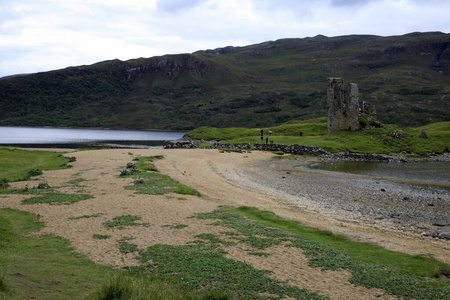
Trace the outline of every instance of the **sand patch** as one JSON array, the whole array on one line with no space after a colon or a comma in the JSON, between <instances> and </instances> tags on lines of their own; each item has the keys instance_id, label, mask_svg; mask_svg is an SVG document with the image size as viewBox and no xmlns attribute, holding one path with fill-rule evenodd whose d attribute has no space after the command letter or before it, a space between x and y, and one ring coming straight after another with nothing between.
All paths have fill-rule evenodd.
<instances>
[{"instance_id":1,"label":"sand patch","mask_svg":"<svg viewBox=\"0 0 450 300\"><path fill-rule=\"evenodd\" d=\"M120 267L138 264L133 253L125 255L119 251L119 242L125 238L142 249L158 244L183 245L194 240L196 235L204 233L216 234L230 229L217 226L210 226L211 220L203 220L191 217L197 213L210 212L221 206L250 206L272 211L285 218L299 221L307 225L347 235L356 240L373 242L394 250L415 254L422 253L430 254L449 263L450 248L447 242L430 240L407 232L397 232L387 228L379 228L363 222L356 222L334 212L328 211L304 195L288 196L281 190L251 184L252 176L242 170L258 166L270 172L271 154L263 152L241 153L221 153L216 150L113 149L72 152L66 155L78 158L70 169L44 172L36 181L12 183L13 188L33 187L41 181L68 193L86 193L95 197L69 205L23 205L20 201L31 195L10 195L0 198L0 207L7 207L36 213L48 225L39 233L56 235L69 239L78 252L86 254L95 262ZM350 274L343 271L323 271L309 267L301 250L280 245L267 250L271 255L264 257L252 256L236 247L227 247L228 257L250 263L256 268L271 270L273 277L285 281L290 284L326 295L333 299L366 299L375 298L388 299L384 291L354 286L348 282ZM118 177L120 168L137 156L162 155L166 158L154 162L162 174L166 174L178 181L201 192L202 197L178 195L142 195L123 188L131 183L133 179ZM141 218L137 223L149 223L149 226L135 226L122 229L104 227L105 222L124 215L135 215ZM95 239L94 235L111 236L106 239ZM187 225L179 229L173 228L178 224Z\"/></svg>"}]
</instances>

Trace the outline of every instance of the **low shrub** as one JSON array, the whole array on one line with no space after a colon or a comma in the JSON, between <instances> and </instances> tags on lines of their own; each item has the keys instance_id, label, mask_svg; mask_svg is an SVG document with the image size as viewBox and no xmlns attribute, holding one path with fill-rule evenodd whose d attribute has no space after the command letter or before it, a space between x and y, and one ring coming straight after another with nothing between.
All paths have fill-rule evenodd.
<instances>
[{"instance_id":1,"label":"low shrub","mask_svg":"<svg viewBox=\"0 0 450 300\"><path fill-rule=\"evenodd\" d=\"M107 239L111 237L110 235L109 235L93 234L93 238L96 239Z\"/></svg>"},{"instance_id":2,"label":"low shrub","mask_svg":"<svg viewBox=\"0 0 450 300\"><path fill-rule=\"evenodd\" d=\"M0 179L0 190L9 188L10 185L9 184L7 179Z\"/></svg>"},{"instance_id":3,"label":"low shrub","mask_svg":"<svg viewBox=\"0 0 450 300\"><path fill-rule=\"evenodd\" d=\"M141 220L141 217L137 216L129 215L124 215L122 216L118 216L109 221L106 221L102 224L107 228L111 228L124 229L125 227L136 226L142 226L147 227L151 225L148 223L137 223L135 222Z\"/></svg>"},{"instance_id":4,"label":"low shrub","mask_svg":"<svg viewBox=\"0 0 450 300\"><path fill-rule=\"evenodd\" d=\"M124 254L131 253L139 251L138 246L136 244L128 243L124 241L121 241L119 245L119 251Z\"/></svg>"},{"instance_id":5,"label":"low shrub","mask_svg":"<svg viewBox=\"0 0 450 300\"><path fill-rule=\"evenodd\" d=\"M42 170L38 169L33 169L29 171L28 170L28 175L29 177L38 176L43 174Z\"/></svg>"},{"instance_id":6,"label":"low shrub","mask_svg":"<svg viewBox=\"0 0 450 300\"><path fill-rule=\"evenodd\" d=\"M49 189L50 187L47 182L42 182L38 184L37 189Z\"/></svg>"}]
</instances>

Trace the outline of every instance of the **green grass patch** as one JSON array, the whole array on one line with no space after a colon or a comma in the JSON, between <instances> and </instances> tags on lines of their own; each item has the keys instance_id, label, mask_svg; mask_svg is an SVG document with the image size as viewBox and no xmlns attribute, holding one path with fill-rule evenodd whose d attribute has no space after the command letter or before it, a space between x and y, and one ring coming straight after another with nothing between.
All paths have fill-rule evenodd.
<instances>
[{"instance_id":1,"label":"green grass patch","mask_svg":"<svg viewBox=\"0 0 450 300\"><path fill-rule=\"evenodd\" d=\"M121 272L111 277L108 283L104 284L102 288L93 295L93 299L103 300L112 299L134 299L138 300L142 299L169 300L185 299L190 300L210 300L214 299L226 300L231 298L228 292L212 289L211 290L193 291L186 286L182 280L177 280L166 276L156 275L149 275L143 272L136 272L129 274Z\"/></svg>"},{"instance_id":2,"label":"green grass patch","mask_svg":"<svg viewBox=\"0 0 450 300\"><path fill-rule=\"evenodd\" d=\"M99 213L95 214L89 215L84 215L77 217L71 217L68 219L72 220L75 220L87 218L92 218L101 217L99 216L103 215L103 213Z\"/></svg>"},{"instance_id":3,"label":"green grass patch","mask_svg":"<svg viewBox=\"0 0 450 300\"><path fill-rule=\"evenodd\" d=\"M21 299L36 299L40 300L55 299L93 299L97 300L118 299L230 299L229 293L214 289L198 291L190 288L182 282L169 277L117 270L111 267L93 263L84 256L74 251L67 240L50 235L32 236L28 233L40 230L45 224L41 222L36 222L36 216L30 213L7 209L0 209L0 299L10 300ZM110 238L106 235L94 235L93 238L100 239Z\"/></svg>"},{"instance_id":4,"label":"green grass patch","mask_svg":"<svg viewBox=\"0 0 450 300\"><path fill-rule=\"evenodd\" d=\"M281 282L266 276L271 272L267 270L259 270L246 263L225 258L223 252L213 250L209 247L205 248L205 244L196 244L180 246L162 245L149 246L146 250L139 252L139 259L145 266L134 269L140 273L155 274L160 276L173 278L190 289L197 291L219 289L217 290L227 291L232 299L270 299L261 295L266 293L278 298L289 297L296 299L326 299L326 297L295 287L285 285ZM215 238L205 236L204 238Z\"/></svg>"},{"instance_id":5,"label":"green grass patch","mask_svg":"<svg viewBox=\"0 0 450 300\"><path fill-rule=\"evenodd\" d=\"M110 235L92 234L94 235L92 237L95 239L101 239L99 240L103 239L107 239L111 237Z\"/></svg>"},{"instance_id":6,"label":"green grass patch","mask_svg":"<svg viewBox=\"0 0 450 300\"><path fill-rule=\"evenodd\" d=\"M201 233L203 234L196 235L197 240L194 240L192 243L196 244L202 247L202 249L206 250L211 250L218 251L223 253L227 253L221 249L221 245L227 246L236 245L236 243L234 242L225 241L218 236L214 234L210 233Z\"/></svg>"},{"instance_id":7,"label":"green grass patch","mask_svg":"<svg viewBox=\"0 0 450 300\"><path fill-rule=\"evenodd\" d=\"M193 130L187 133L187 137L188 136L193 139L206 140L220 140L218 141L228 140L240 137L255 136L260 136L259 130L255 129L241 128L221 128L207 127L203 126L205 127L200 127Z\"/></svg>"},{"instance_id":8,"label":"green grass patch","mask_svg":"<svg viewBox=\"0 0 450 300\"><path fill-rule=\"evenodd\" d=\"M139 157L138 163L129 165L121 171L121 176L126 176L136 178L132 185L124 187L127 189L135 190L140 194L163 195L169 193L174 193L186 195L192 195L201 196L198 191L178 182L167 175L161 174L155 171L157 167L153 168L146 163L155 159L162 159L164 156L152 156L148 157ZM128 171L124 174L127 169L134 170L131 172Z\"/></svg>"},{"instance_id":9,"label":"green grass patch","mask_svg":"<svg viewBox=\"0 0 450 300\"><path fill-rule=\"evenodd\" d=\"M119 250L120 252L125 254L130 253L136 252L139 250L137 245L135 244L129 243L125 241L120 241L119 244Z\"/></svg>"},{"instance_id":10,"label":"green grass patch","mask_svg":"<svg viewBox=\"0 0 450 300\"><path fill-rule=\"evenodd\" d=\"M69 181L68 180L68 184L74 185L76 187L82 187L84 186L80 184L83 182L88 180L81 178L77 178Z\"/></svg>"},{"instance_id":11,"label":"green grass patch","mask_svg":"<svg viewBox=\"0 0 450 300\"><path fill-rule=\"evenodd\" d=\"M0 191L0 194L22 194L37 195L50 193L54 192L55 189L51 187L45 182L39 182L37 186L33 187L28 187L28 183L23 189L9 189Z\"/></svg>"},{"instance_id":12,"label":"green grass patch","mask_svg":"<svg viewBox=\"0 0 450 300\"><path fill-rule=\"evenodd\" d=\"M28 198L21 201L24 204L40 204L61 205L66 205L73 204L77 202L93 198L93 195L83 194L73 194L53 193L47 193L40 196Z\"/></svg>"},{"instance_id":13,"label":"green grass patch","mask_svg":"<svg viewBox=\"0 0 450 300\"><path fill-rule=\"evenodd\" d=\"M96 264L89 260L84 256L74 251L67 240L50 235L36 236L30 236L29 233L40 230L45 225L41 222L36 222L36 216L29 213L6 209L0 209L0 277L3 273L8 291L0 290L0 299L84 299L107 282L110 275L116 272L113 268Z\"/></svg>"},{"instance_id":14,"label":"green grass patch","mask_svg":"<svg viewBox=\"0 0 450 300\"><path fill-rule=\"evenodd\" d=\"M158 170L154 164L152 163L154 160L163 159L164 157L164 155L156 155L152 156L146 156L144 157L140 156L133 159L133 161L136 161L135 165L139 170L146 171L158 172Z\"/></svg>"},{"instance_id":15,"label":"green grass patch","mask_svg":"<svg viewBox=\"0 0 450 300\"><path fill-rule=\"evenodd\" d=\"M344 235L337 235L330 232L321 230L303 225L296 221L286 220L268 211L261 211L252 207L241 207L233 210L235 212L262 223L264 225L279 228L285 231L300 234L304 237L316 242L323 243L336 249L345 251L350 256L354 259L367 263L373 264L377 263L395 270L401 274L410 275L417 275L423 277L437 277L436 270L438 269L443 274L450 274L450 266L436 260L431 257L420 255L413 256L398 252L387 250L380 246L369 243L354 242Z\"/></svg>"},{"instance_id":16,"label":"green grass patch","mask_svg":"<svg viewBox=\"0 0 450 300\"><path fill-rule=\"evenodd\" d=\"M137 216L129 215L125 215L121 216L118 216L112 219L113 220L106 221L105 220L104 225L106 228L110 228L125 229L125 227L140 226L142 226L147 227L151 225L148 223L137 223L135 222L141 220L141 217Z\"/></svg>"},{"instance_id":17,"label":"green grass patch","mask_svg":"<svg viewBox=\"0 0 450 300\"><path fill-rule=\"evenodd\" d=\"M67 163L74 160L71 158L63 157L61 153L46 151L31 151L15 149L0 148L0 179L6 179L9 181L25 180L30 178L30 176L35 176L42 174L42 170L54 170L68 168Z\"/></svg>"},{"instance_id":18,"label":"green grass patch","mask_svg":"<svg viewBox=\"0 0 450 300\"><path fill-rule=\"evenodd\" d=\"M327 118L319 118L304 121L292 121L275 127L265 128L264 132L273 131L270 136L265 134L264 138L269 137L269 143L291 145L296 144L310 146L317 146L331 152L347 151L362 153L397 153L401 152L414 153L442 153L450 150L450 122L440 122L417 128L401 127L394 125L385 125L380 128L368 126L356 132L342 131L327 135ZM190 131L187 135L193 138L197 138L197 133L199 130L205 134L211 139L223 140L227 143L261 143L260 133L256 130L248 131L242 128L242 130L222 128L208 128L203 127ZM427 132L428 138L421 138L420 133L423 129Z\"/></svg>"},{"instance_id":19,"label":"green grass patch","mask_svg":"<svg viewBox=\"0 0 450 300\"><path fill-rule=\"evenodd\" d=\"M200 196L200 193L198 191L180 183L177 181L166 175L158 173L138 173L132 176L135 178L137 178L132 185L124 187L127 189L137 190L137 193L141 194L162 195L169 193L174 193L186 195L193 195Z\"/></svg>"},{"instance_id":20,"label":"green grass patch","mask_svg":"<svg viewBox=\"0 0 450 300\"><path fill-rule=\"evenodd\" d=\"M263 211L250 207L242 207L234 209L225 209L203 214L196 214L197 217L205 219L217 219L214 225L223 226L236 229L243 237L237 238L255 249L263 249L284 242L286 246L302 248L309 259L309 265L313 267L319 267L323 269L336 270L342 269L349 270L353 276L350 281L357 285L385 289L388 293L402 297L421 299L442 299L448 296L450 292L450 283L448 277L450 266L438 261L431 257L422 255L413 256L388 250L374 244L353 242L347 237L305 226L295 221L285 220L268 211Z\"/></svg>"},{"instance_id":21,"label":"green grass patch","mask_svg":"<svg viewBox=\"0 0 450 300\"><path fill-rule=\"evenodd\" d=\"M185 224L175 223L177 224L166 225L162 225L162 227L167 227L173 229L182 229L187 227L189 226Z\"/></svg>"}]
</instances>

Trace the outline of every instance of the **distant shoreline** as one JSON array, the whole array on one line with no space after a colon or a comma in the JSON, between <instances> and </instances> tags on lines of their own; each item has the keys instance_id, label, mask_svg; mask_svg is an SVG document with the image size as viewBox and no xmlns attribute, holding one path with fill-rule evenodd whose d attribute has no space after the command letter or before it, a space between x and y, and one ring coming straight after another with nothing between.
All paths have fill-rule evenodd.
<instances>
[{"instance_id":1,"label":"distant shoreline","mask_svg":"<svg viewBox=\"0 0 450 300\"><path fill-rule=\"evenodd\" d=\"M147 149L159 147L163 147L165 145L171 142L166 140L156 141L125 141L115 140L113 141L101 141L81 143L27 143L13 144L15 143L1 144L0 142L0 146L9 147L32 148L62 148L66 149L87 148L118 148L141 149Z\"/></svg>"}]
</instances>

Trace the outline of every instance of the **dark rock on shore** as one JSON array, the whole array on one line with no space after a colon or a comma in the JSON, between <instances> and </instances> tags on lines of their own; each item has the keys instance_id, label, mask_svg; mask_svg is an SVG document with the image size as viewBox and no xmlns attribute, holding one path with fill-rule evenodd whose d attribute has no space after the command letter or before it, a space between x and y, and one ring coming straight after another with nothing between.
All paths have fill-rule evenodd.
<instances>
[{"instance_id":1,"label":"dark rock on shore","mask_svg":"<svg viewBox=\"0 0 450 300\"><path fill-rule=\"evenodd\" d=\"M211 146L207 147L199 147L195 145L194 141L188 140L183 140L179 141L176 141L169 144L164 147L165 149L186 148L196 148L217 149L234 149L247 150L251 149L251 144L249 143L213 143Z\"/></svg>"},{"instance_id":2,"label":"dark rock on shore","mask_svg":"<svg viewBox=\"0 0 450 300\"><path fill-rule=\"evenodd\" d=\"M328 152L323 149L319 147L312 146L296 145L273 144L256 144L255 142L254 147L255 150L272 151L280 151L287 154L300 155L309 155L316 156L328 154Z\"/></svg>"}]
</instances>

